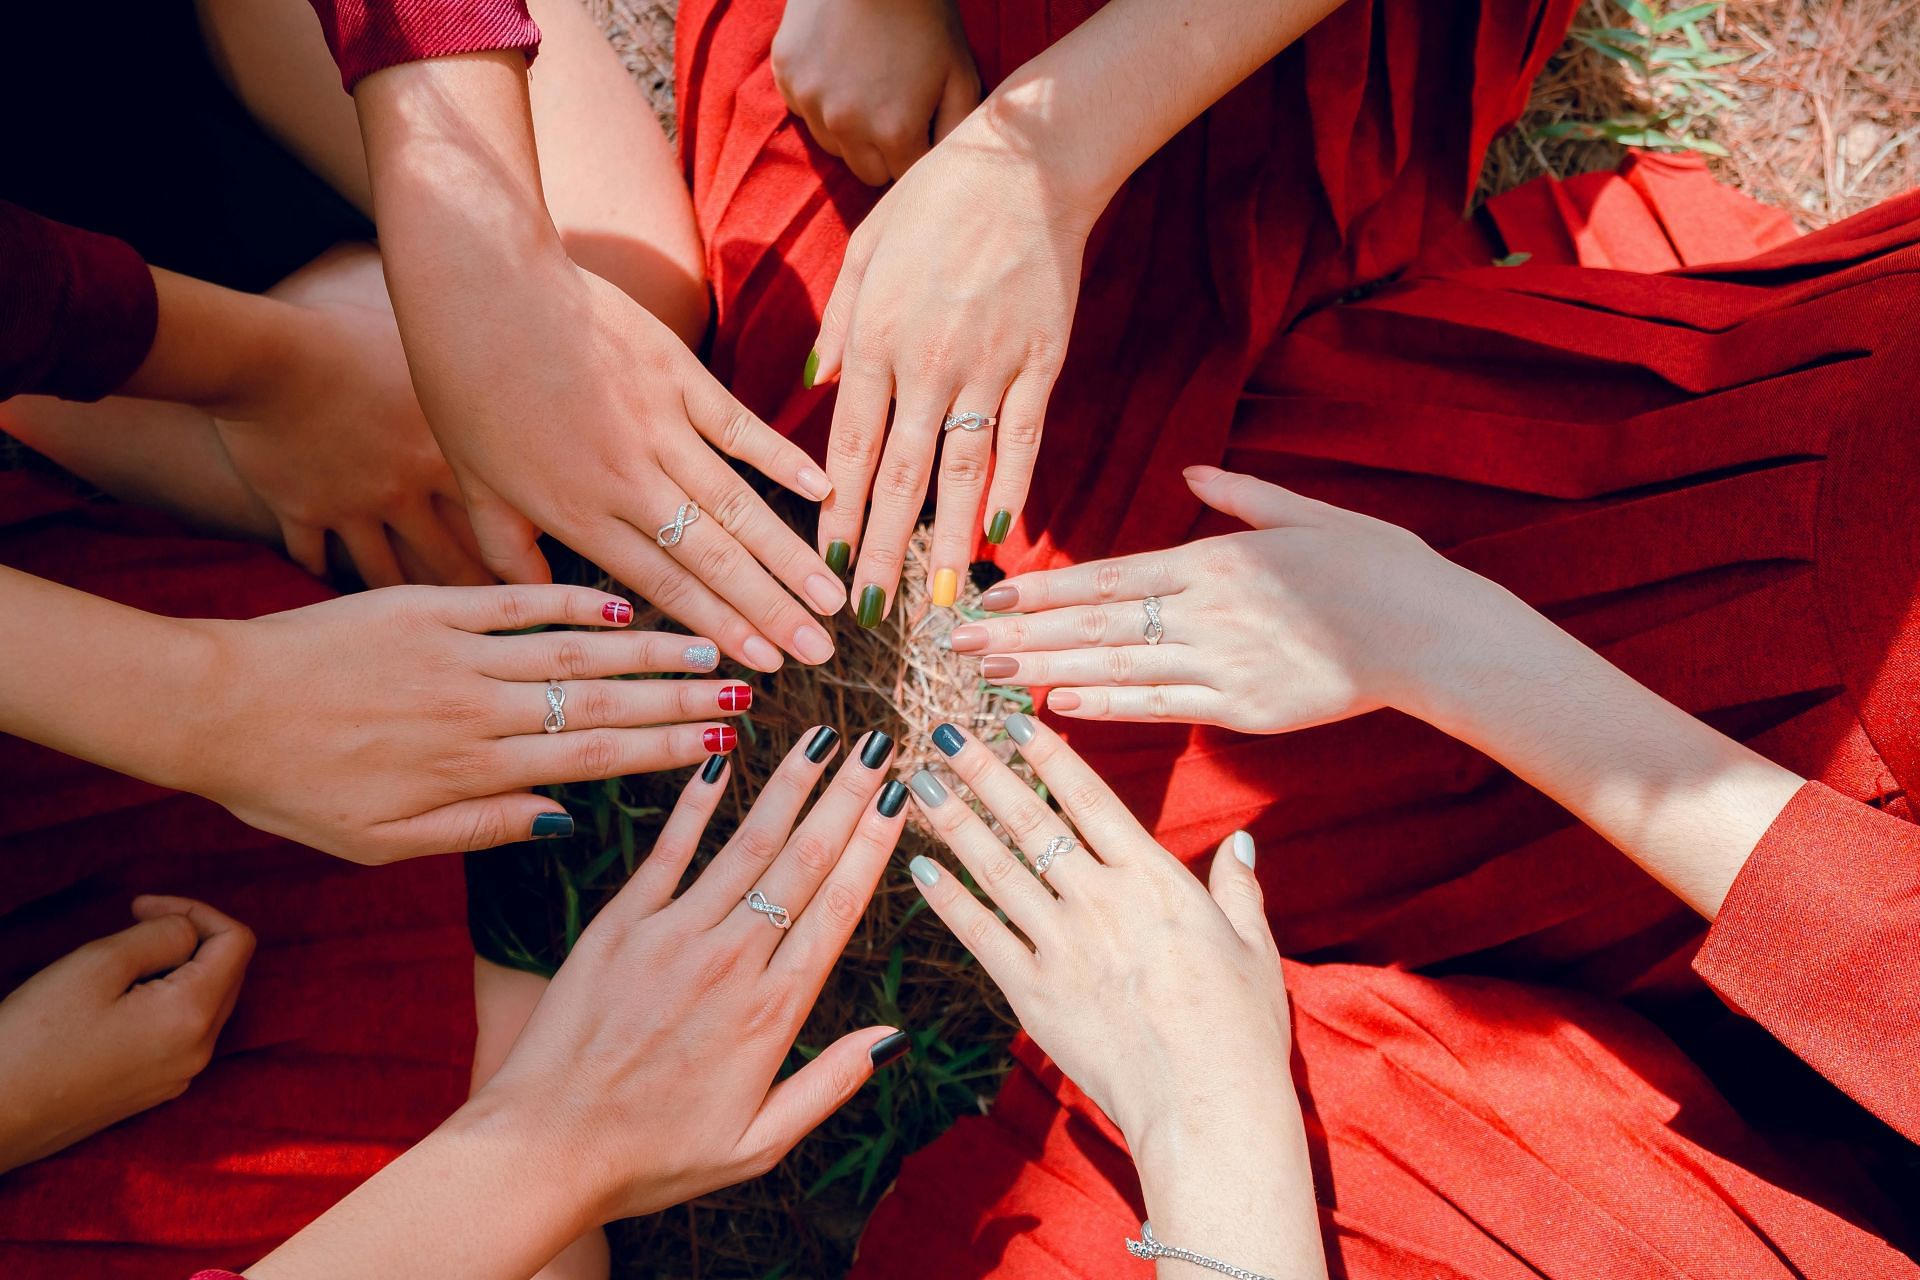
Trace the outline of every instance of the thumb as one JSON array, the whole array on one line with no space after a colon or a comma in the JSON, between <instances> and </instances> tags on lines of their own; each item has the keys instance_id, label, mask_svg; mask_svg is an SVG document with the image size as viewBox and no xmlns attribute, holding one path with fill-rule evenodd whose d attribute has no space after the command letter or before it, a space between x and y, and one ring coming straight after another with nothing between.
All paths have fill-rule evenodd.
<instances>
[{"instance_id":1,"label":"thumb","mask_svg":"<svg viewBox=\"0 0 1920 1280\"><path fill-rule=\"evenodd\" d=\"M1184 469L1183 475L1192 491L1206 505L1258 528L1305 525L1317 523L1317 508L1323 505L1278 486L1245 474L1229 472L1212 466L1195 466Z\"/></svg>"},{"instance_id":2,"label":"thumb","mask_svg":"<svg viewBox=\"0 0 1920 1280\"><path fill-rule=\"evenodd\" d=\"M933 121L932 137L936 145L954 129L981 101L979 77L969 57L963 62L958 62L950 69Z\"/></svg>"},{"instance_id":3,"label":"thumb","mask_svg":"<svg viewBox=\"0 0 1920 1280\"><path fill-rule=\"evenodd\" d=\"M468 478L463 481L469 519L482 560L488 570L505 582L543 584L551 581L551 571L538 546L539 531L532 522L481 482Z\"/></svg>"},{"instance_id":4,"label":"thumb","mask_svg":"<svg viewBox=\"0 0 1920 1280\"><path fill-rule=\"evenodd\" d=\"M1256 852L1252 837L1244 831L1236 831L1226 838L1218 848L1210 870L1208 888L1215 901L1242 940L1264 953L1277 956L1277 949L1265 913L1263 892L1255 873Z\"/></svg>"},{"instance_id":5,"label":"thumb","mask_svg":"<svg viewBox=\"0 0 1920 1280\"><path fill-rule=\"evenodd\" d=\"M802 378L808 388L828 382L840 373L849 330L871 252L864 241L856 237L849 239L842 265L823 311L821 326Z\"/></svg>"},{"instance_id":6,"label":"thumb","mask_svg":"<svg viewBox=\"0 0 1920 1280\"><path fill-rule=\"evenodd\" d=\"M191 959L199 942L198 932L184 914L167 913L144 919L126 929L88 944L88 950L96 950L106 960L111 980L123 989L142 979L174 969Z\"/></svg>"},{"instance_id":7,"label":"thumb","mask_svg":"<svg viewBox=\"0 0 1920 1280\"><path fill-rule=\"evenodd\" d=\"M513 792L455 802L414 816L381 823L370 831L366 851L373 856L346 855L355 861L384 863L433 854L479 850L519 841L566 837L574 834L574 820L556 800L526 792Z\"/></svg>"},{"instance_id":8,"label":"thumb","mask_svg":"<svg viewBox=\"0 0 1920 1280\"><path fill-rule=\"evenodd\" d=\"M187 920L199 941L191 957L160 981L166 986L179 988L200 1002L203 1007L215 1010L212 1022L215 1032L232 1011L244 975L255 948L254 933L245 925L205 903L192 899L159 895L142 895L133 901L132 910L143 922L166 918Z\"/></svg>"},{"instance_id":9,"label":"thumb","mask_svg":"<svg viewBox=\"0 0 1920 1280\"><path fill-rule=\"evenodd\" d=\"M761 1155L768 1167L845 1103L880 1069L904 1055L911 1048L908 1034L888 1027L871 1027L845 1035L799 1071L773 1086L741 1141L744 1149Z\"/></svg>"}]
</instances>

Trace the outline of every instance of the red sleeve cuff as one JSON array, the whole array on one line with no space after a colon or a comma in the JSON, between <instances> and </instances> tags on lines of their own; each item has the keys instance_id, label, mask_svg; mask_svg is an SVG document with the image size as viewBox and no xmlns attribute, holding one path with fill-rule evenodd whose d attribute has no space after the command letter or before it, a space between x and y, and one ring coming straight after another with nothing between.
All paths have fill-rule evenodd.
<instances>
[{"instance_id":1,"label":"red sleeve cuff","mask_svg":"<svg viewBox=\"0 0 1920 1280\"><path fill-rule=\"evenodd\" d=\"M47 394L73 400L96 400L114 391L132 375L151 349L157 322L157 297L151 273L143 259L123 241L57 223L0 201L0 398L23 393Z\"/></svg>"},{"instance_id":2,"label":"red sleeve cuff","mask_svg":"<svg viewBox=\"0 0 1920 1280\"><path fill-rule=\"evenodd\" d=\"M209 1269L196 1272L190 1280L243 1280L238 1274L226 1270Z\"/></svg>"},{"instance_id":3,"label":"red sleeve cuff","mask_svg":"<svg viewBox=\"0 0 1920 1280\"><path fill-rule=\"evenodd\" d=\"M1799 790L1769 828L1736 879L1693 967L1731 1007L1756 1021L1827 1078L1910 1139L1920 1141L1920 1038L1920 827L1810 782Z\"/></svg>"},{"instance_id":4,"label":"red sleeve cuff","mask_svg":"<svg viewBox=\"0 0 1920 1280\"><path fill-rule=\"evenodd\" d=\"M500 50L520 50L531 62L541 38L524 0L311 0L348 93L363 77L393 65L463 53Z\"/></svg>"}]
</instances>

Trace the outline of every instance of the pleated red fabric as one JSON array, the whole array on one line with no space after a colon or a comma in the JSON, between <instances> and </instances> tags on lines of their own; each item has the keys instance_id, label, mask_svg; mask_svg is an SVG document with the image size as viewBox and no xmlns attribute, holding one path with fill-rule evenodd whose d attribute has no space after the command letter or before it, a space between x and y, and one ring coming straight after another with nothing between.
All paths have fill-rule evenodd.
<instances>
[{"instance_id":1,"label":"pleated red fabric","mask_svg":"<svg viewBox=\"0 0 1920 1280\"><path fill-rule=\"evenodd\" d=\"M0 1275L37 1280L175 1280L205 1265L247 1267L431 1130L466 1097L474 1035L472 946L467 932L463 870L457 856L362 868L250 829L210 802L150 786L13 738L0 736L0 991L88 941L129 925L129 901L143 891L200 897L251 926L259 945L212 1062L182 1096L0 1179ZM166 518L113 504L81 502L68 486L20 472L0 474L0 564L170 616L242 617L315 603L329 591L266 548L190 536ZM153 708L128 707L126 729L136 733Z\"/></svg>"}]
</instances>

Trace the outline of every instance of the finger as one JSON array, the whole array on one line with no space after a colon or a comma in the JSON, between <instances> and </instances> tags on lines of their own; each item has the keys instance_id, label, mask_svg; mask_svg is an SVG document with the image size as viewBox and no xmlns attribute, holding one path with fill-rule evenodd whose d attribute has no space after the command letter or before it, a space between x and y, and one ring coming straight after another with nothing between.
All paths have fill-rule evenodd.
<instances>
[{"instance_id":1,"label":"finger","mask_svg":"<svg viewBox=\"0 0 1920 1280\"><path fill-rule=\"evenodd\" d=\"M512 792L458 801L411 817L380 823L368 831L364 848L351 852L361 862L389 862L444 853L474 851L532 839L566 838L574 834L574 820L556 800L526 792Z\"/></svg>"},{"instance_id":2,"label":"finger","mask_svg":"<svg viewBox=\"0 0 1920 1280\"><path fill-rule=\"evenodd\" d=\"M1312 525L1318 524L1323 504L1249 475L1225 471L1210 465L1185 468L1183 475L1192 491L1207 505L1257 528Z\"/></svg>"},{"instance_id":3,"label":"finger","mask_svg":"<svg viewBox=\"0 0 1920 1280\"><path fill-rule=\"evenodd\" d=\"M289 558L312 576L324 579L327 574L325 530L313 525L283 519L279 522L286 552Z\"/></svg>"},{"instance_id":4,"label":"finger","mask_svg":"<svg viewBox=\"0 0 1920 1280\"><path fill-rule=\"evenodd\" d=\"M790 108L803 119L814 142L826 153L836 158L840 157L841 149L837 138L825 125L820 113L817 99L797 104L789 97Z\"/></svg>"},{"instance_id":5,"label":"finger","mask_svg":"<svg viewBox=\"0 0 1920 1280\"><path fill-rule=\"evenodd\" d=\"M499 739L493 744L495 785L512 787L549 786L674 769L701 762L710 754L726 754L736 747L739 734L735 726L715 723L695 723L643 728L588 728L555 733L526 734Z\"/></svg>"},{"instance_id":6,"label":"finger","mask_svg":"<svg viewBox=\"0 0 1920 1280\"><path fill-rule=\"evenodd\" d=\"M950 723L935 729L932 741L947 757L948 767L969 789L1020 848L1035 871L1051 846L1055 851L1043 878L1063 897L1085 889L1098 867L1092 851L1080 846L1067 822L991 751ZM923 773L914 777L914 792L926 801L925 783L931 776ZM1074 847L1061 847L1057 842L1072 839Z\"/></svg>"},{"instance_id":7,"label":"finger","mask_svg":"<svg viewBox=\"0 0 1920 1280\"><path fill-rule=\"evenodd\" d=\"M698 516L686 524L678 541L670 541L668 552L684 573L691 575L742 615L757 637L775 644L812 666L830 660L834 646L824 629L769 574L714 515L702 506Z\"/></svg>"},{"instance_id":8,"label":"finger","mask_svg":"<svg viewBox=\"0 0 1920 1280\"><path fill-rule=\"evenodd\" d=\"M140 980L169 970L188 961L199 943L199 933L182 913L162 913L116 933L86 944L80 951L101 965L107 981L117 990L123 990Z\"/></svg>"},{"instance_id":9,"label":"finger","mask_svg":"<svg viewBox=\"0 0 1920 1280\"><path fill-rule=\"evenodd\" d=\"M793 827L839 738L835 732L824 755L820 751L820 730L828 726L817 726L802 737L771 774L737 831L678 903L699 927L710 927L725 918L760 879L787 842Z\"/></svg>"},{"instance_id":10,"label":"finger","mask_svg":"<svg viewBox=\"0 0 1920 1280\"><path fill-rule=\"evenodd\" d=\"M730 762L725 755L715 755L689 780L655 841L654 846L626 884L604 910L619 912L628 919L639 920L658 912L670 902L725 791Z\"/></svg>"},{"instance_id":11,"label":"finger","mask_svg":"<svg viewBox=\"0 0 1920 1280\"><path fill-rule=\"evenodd\" d=\"M1058 362L1049 361L1045 366L1027 368L1008 388L996 430L994 468L985 508L985 532L988 543L997 545L1004 541L1025 504L1039 450L1047 402L1058 371Z\"/></svg>"},{"instance_id":12,"label":"finger","mask_svg":"<svg viewBox=\"0 0 1920 1280\"><path fill-rule=\"evenodd\" d=\"M910 167L929 150L930 121L923 116L918 121L906 120L890 123L879 130L873 140L885 166L889 180L896 180L904 176Z\"/></svg>"},{"instance_id":13,"label":"finger","mask_svg":"<svg viewBox=\"0 0 1920 1280\"><path fill-rule=\"evenodd\" d=\"M958 428L941 432L937 500L931 538L932 604L942 607L953 605L959 580L972 557L992 449L992 426L974 430ZM969 385L954 401L951 408L954 413L975 412L996 417L1005 391L1004 384Z\"/></svg>"},{"instance_id":14,"label":"finger","mask_svg":"<svg viewBox=\"0 0 1920 1280\"><path fill-rule=\"evenodd\" d=\"M933 121L932 136L936 144L945 138L981 101L981 82L969 55L950 69Z\"/></svg>"},{"instance_id":15,"label":"finger","mask_svg":"<svg viewBox=\"0 0 1920 1280\"><path fill-rule=\"evenodd\" d=\"M727 456L738 459L789 490L815 502L826 500L832 487L828 477L803 450L746 409L697 360L692 362L694 375L685 380L682 393L688 419L701 436Z\"/></svg>"},{"instance_id":16,"label":"finger","mask_svg":"<svg viewBox=\"0 0 1920 1280\"><path fill-rule=\"evenodd\" d=\"M874 1052L897 1033L890 1027L868 1027L842 1037L799 1071L774 1085L739 1142L744 1162L755 1168L771 1168L797 1143L858 1092L875 1071Z\"/></svg>"},{"instance_id":17,"label":"finger","mask_svg":"<svg viewBox=\"0 0 1920 1280\"><path fill-rule=\"evenodd\" d=\"M910 874L931 909L986 970L997 986L1018 1003L1036 975L1035 956L992 911L974 897L956 877L929 857L917 855L908 866Z\"/></svg>"},{"instance_id":18,"label":"finger","mask_svg":"<svg viewBox=\"0 0 1920 1280\"><path fill-rule=\"evenodd\" d=\"M1184 684L1121 687L1058 687L1048 690L1046 705L1049 711L1074 719L1148 723L1163 722L1224 725L1231 710L1223 694L1206 686Z\"/></svg>"},{"instance_id":19,"label":"finger","mask_svg":"<svg viewBox=\"0 0 1920 1280\"><path fill-rule=\"evenodd\" d=\"M949 792L929 771L923 770L912 778L909 786L917 804L937 836L968 870L975 883L1015 926L1038 946L1043 946L1054 937L1057 902L1035 875L963 801Z\"/></svg>"},{"instance_id":20,"label":"finger","mask_svg":"<svg viewBox=\"0 0 1920 1280\"><path fill-rule=\"evenodd\" d=\"M533 523L476 479L468 477L461 482L468 515L484 564L492 574L503 581L538 584L551 581L551 571L538 547L539 532Z\"/></svg>"},{"instance_id":21,"label":"finger","mask_svg":"<svg viewBox=\"0 0 1920 1280\"><path fill-rule=\"evenodd\" d=\"M387 525L372 521L342 522L336 531L357 573L368 587L377 588L403 585L408 581L390 540Z\"/></svg>"},{"instance_id":22,"label":"finger","mask_svg":"<svg viewBox=\"0 0 1920 1280\"><path fill-rule=\"evenodd\" d=\"M823 311L821 325L809 359L808 372L803 375L803 385L809 389L831 380L840 373L844 362L846 343L851 332L858 298L871 257L873 236L862 234L857 228L849 239L840 270ZM834 470L829 466L830 478Z\"/></svg>"},{"instance_id":23,"label":"finger","mask_svg":"<svg viewBox=\"0 0 1920 1280\"><path fill-rule=\"evenodd\" d=\"M233 1008L244 974L255 949L255 936L244 924L198 900L158 895L141 895L132 904L133 914L144 921L170 915L185 917L197 933L198 944L190 959L173 969L159 984L169 989L179 989L192 996L201 1007L214 1010L207 1039L215 1037Z\"/></svg>"},{"instance_id":24,"label":"finger","mask_svg":"<svg viewBox=\"0 0 1920 1280\"><path fill-rule=\"evenodd\" d=\"M740 714L752 706L752 687L732 681L624 680L606 679L545 684L500 682L493 685L492 730L498 737L678 724ZM550 721L558 727L550 731L545 727Z\"/></svg>"},{"instance_id":25,"label":"finger","mask_svg":"<svg viewBox=\"0 0 1920 1280\"><path fill-rule=\"evenodd\" d=\"M818 888L795 924L779 941L770 966L770 977L776 984L796 992L817 991L826 974L844 951L898 842L903 827L905 788L893 781L879 788L879 800L863 804L845 849L824 884ZM870 752L862 752L863 770L878 784L884 775L879 767L863 769ZM804 1018L804 1006L795 1011Z\"/></svg>"},{"instance_id":26,"label":"finger","mask_svg":"<svg viewBox=\"0 0 1920 1280\"><path fill-rule=\"evenodd\" d=\"M818 528L819 545L824 549L837 540L852 548L860 546L868 496L887 426L892 384L889 371L858 363L842 377L833 408L827 456L827 469L834 491L822 506Z\"/></svg>"},{"instance_id":27,"label":"finger","mask_svg":"<svg viewBox=\"0 0 1920 1280\"><path fill-rule=\"evenodd\" d=\"M1209 678L1208 664L1197 649L1183 644L1147 645L1143 644L1012 655L990 654L982 662L982 676L994 683L1041 687L1199 685Z\"/></svg>"},{"instance_id":28,"label":"finger","mask_svg":"<svg viewBox=\"0 0 1920 1280\"><path fill-rule=\"evenodd\" d=\"M1006 654L1037 653L1116 646L1144 646L1147 619L1141 600L1128 600L1109 605L1073 606L1040 612L984 619L957 627L949 634L952 651L965 654ZM1163 626L1165 610L1177 596L1163 597Z\"/></svg>"},{"instance_id":29,"label":"finger","mask_svg":"<svg viewBox=\"0 0 1920 1280\"><path fill-rule=\"evenodd\" d=\"M902 390L872 488L870 507L853 577L857 622L871 628L889 612L904 565L906 548L915 528L927 492L936 441L949 396Z\"/></svg>"},{"instance_id":30,"label":"finger","mask_svg":"<svg viewBox=\"0 0 1920 1280\"><path fill-rule=\"evenodd\" d=\"M704 510L795 594L807 601L818 614L829 615L841 609L847 594L823 559L717 456L710 454L683 459L678 467L688 489L701 501Z\"/></svg>"},{"instance_id":31,"label":"finger","mask_svg":"<svg viewBox=\"0 0 1920 1280\"><path fill-rule=\"evenodd\" d=\"M716 645L701 637L671 633L622 630L595 633L563 631L527 635L486 637L472 645L473 665L480 673L502 681L586 680L618 675L653 673L703 673L713 671L719 658ZM617 617L632 616L626 604L597 593L603 606L619 605L603 622L611 625Z\"/></svg>"},{"instance_id":32,"label":"finger","mask_svg":"<svg viewBox=\"0 0 1920 1280\"><path fill-rule=\"evenodd\" d=\"M864 184L877 187L886 185L891 178L885 159L878 148L865 140L850 138L840 134L843 161Z\"/></svg>"},{"instance_id":33,"label":"finger","mask_svg":"<svg viewBox=\"0 0 1920 1280\"><path fill-rule=\"evenodd\" d=\"M409 553L425 573L409 575L412 580L422 580L441 585L487 585L492 579L477 557L469 552L442 517L440 510L431 499L424 498L398 515L390 526L397 553ZM466 523L462 514L459 522Z\"/></svg>"},{"instance_id":34,"label":"finger","mask_svg":"<svg viewBox=\"0 0 1920 1280\"><path fill-rule=\"evenodd\" d=\"M1242 940L1263 954L1278 958L1278 952L1266 915L1262 890L1255 872L1255 847L1251 836L1246 831L1236 831L1227 837L1218 848L1211 865L1208 883L1209 891Z\"/></svg>"},{"instance_id":35,"label":"finger","mask_svg":"<svg viewBox=\"0 0 1920 1280\"><path fill-rule=\"evenodd\" d=\"M697 634L710 637L723 653L753 669L767 673L779 669L784 661L780 649L728 603L657 545L653 532L641 531L624 521L615 521L602 540L603 562L610 573L656 607Z\"/></svg>"},{"instance_id":36,"label":"finger","mask_svg":"<svg viewBox=\"0 0 1920 1280\"><path fill-rule=\"evenodd\" d=\"M1050 571L1015 576L1002 581L982 597L983 606L996 612L1019 611L1026 614L1067 607L1143 600L1148 596L1171 596L1188 585L1183 570L1175 566L1175 557L1163 551L1090 562Z\"/></svg>"},{"instance_id":37,"label":"finger","mask_svg":"<svg viewBox=\"0 0 1920 1280\"><path fill-rule=\"evenodd\" d=\"M546 584L461 587L412 587L410 603L456 629L482 634L523 631L534 627L564 625L591 626L623 625L632 618L632 607L626 600L603 591L575 586ZM559 638L542 636L538 639L559 644Z\"/></svg>"},{"instance_id":38,"label":"finger","mask_svg":"<svg viewBox=\"0 0 1920 1280\"><path fill-rule=\"evenodd\" d=\"M1006 729L1022 756L1027 760L1070 819L1099 850L1102 861L1117 865L1137 860L1152 851L1168 857L1102 779L1051 729L1034 717L1016 714L1007 718Z\"/></svg>"}]
</instances>

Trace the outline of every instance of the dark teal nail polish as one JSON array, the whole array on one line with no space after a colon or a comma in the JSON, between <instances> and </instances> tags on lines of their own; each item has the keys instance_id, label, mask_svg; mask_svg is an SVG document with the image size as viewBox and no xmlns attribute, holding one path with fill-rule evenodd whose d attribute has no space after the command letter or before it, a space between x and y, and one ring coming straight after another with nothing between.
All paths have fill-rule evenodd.
<instances>
[{"instance_id":1,"label":"dark teal nail polish","mask_svg":"<svg viewBox=\"0 0 1920 1280\"><path fill-rule=\"evenodd\" d=\"M893 739L883 731L873 730L869 734L861 752L861 764L870 769L880 769L888 758L893 746Z\"/></svg>"},{"instance_id":2,"label":"dark teal nail polish","mask_svg":"<svg viewBox=\"0 0 1920 1280\"><path fill-rule=\"evenodd\" d=\"M535 817L532 823L530 834L532 839L549 839L570 837L574 834L575 826L574 820L568 813L544 813Z\"/></svg>"},{"instance_id":3,"label":"dark teal nail polish","mask_svg":"<svg viewBox=\"0 0 1920 1280\"><path fill-rule=\"evenodd\" d=\"M908 791L905 785L896 779L887 782L880 792L876 806L879 813L886 818L895 817L904 805Z\"/></svg>"},{"instance_id":4,"label":"dark teal nail polish","mask_svg":"<svg viewBox=\"0 0 1920 1280\"><path fill-rule=\"evenodd\" d=\"M851 552L850 544L843 540L834 540L829 543L824 556L825 563L836 576L844 576L850 562Z\"/></svg>"},{"instance_id":5,"label":"dark teal nail polish","mask_svg":"<svg viewBox=\"0 0 1920 1280\"><path fill-rule=\"evenodd\" d=\"M804 752L806 759L813 763L821 763L832 751L840 736L832 726L820 726L807 742Z\"/></svg>"},{"instance_id":6,"label":"dark teal nail polish","mask_svg":"<svg viewBox=\"0 0 1920 1280\"><path fill-rule=\"evenodd\" d=\"M932 732L931 737L934 744L948 757L956 756L965 746L965 739L954 725L944 722Z\"/></svg>"},{"instance_id":7,"label":"dark teal nail polish","mask_svg":"<svg viewBox=\"0 0 1920 1280\"><path fill-rule=\"evenodd\" d=\"M727 758L723 753L710 756L701 769L700 776L702 781L710 784L718 782L726 768Z\"/></svg>"},{"instance_id":8,"label":"dark teal nail polish","mask_svg":"<svg viewBox=\"0 0 1920 1280\"><path fill-rule=\"evenodd\" d=\"M905 1056L911 1050L911 1042L908 1033L904 1031L896 1031L873 1045L869 1051L870 1060L874 1069L878 1070L885 1067Z\"/></svg>"},{"instance_id":9,"label":"dark teal nail polish","mask_svg":"<svg viewBox=\"0 0 1920 1280\"><path fill-rule=\"evenodd\" d=\"M995 513L988 527L986 537L988 543L995 545L1003 544L1010 531L1012 518L1011 511L1003 509Z\"/></svg>"},{"instance_id":10,"label":"dark teal nail polish","mask_svg":"<svg viewBox=\"0 0 1920 1280\"><path fill-rule=\"evenodd\" d=\"M810 350L803 368L803 388L812 390L817 376L820 360L817 350Z\"/></svg>"},{"instance_id":11,"label":"dark teal nail polish","mask_svg":"<svg viewBox=\"0 0 1920 1280\"><path fill-rule=\"evenodd\" d=\"M878 625L883 613L886 602L885 592L877 585L869 585L862 590L856 615L856 621L861 627L870 629Z\"/></svg>"}]
</instances>

